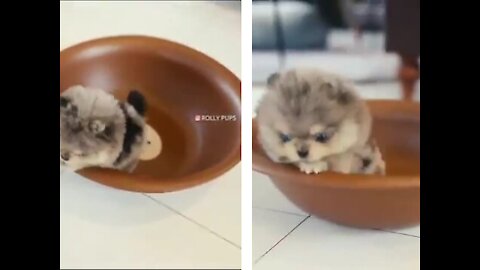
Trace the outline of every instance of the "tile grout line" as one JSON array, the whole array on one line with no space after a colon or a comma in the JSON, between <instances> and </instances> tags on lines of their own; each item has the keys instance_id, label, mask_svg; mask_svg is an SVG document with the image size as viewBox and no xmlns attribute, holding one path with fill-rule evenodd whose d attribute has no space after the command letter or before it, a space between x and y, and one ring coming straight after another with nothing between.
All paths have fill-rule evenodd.
<instances>
[{"instance_id":1,"label":"tile grout line","mask_svg":"<svg viewBox=\"0 0 480 270\"><path fill-rule=\"evenodd\" d=\"M191 222L215 236L235 247L240 250L241 250L241 246L238 245L232 241L212 230L206 226L188 217L175 209L164 203L156 199L155 199L144 193L143 194L143 195L158 204L177 214L187 220Z\"/></svg>"},{"instance_id":2,"label":"tile grout line","mask_svg":"<svg viewBox=\"0 0 480 270\"><path fill-rule=\"evenodd\" d=\"M309 215L307 214L294 213L292 212L286 211L269 208L259 207L254 206L253 208L259 210L261 210L273 212L286 214L291 215L302 217L306 217Z\"/></svg>"},{"instance_id":3,"label":"tile grout line","mask_svg":"<svg viewBox=\"0 0 480 270\"><path fill-rule=\"evenodd\" d=\"M261 256L256 260L255 259L254 265L255 265L267 255L282 242L295 231L312 216L310 215L306 217L297 225L288 233L283 237L273 246L268 250Z\"/></svg>"},{"instance_id":4,"label":"tile grout line","mask_svg":"<svg viewBox=\"0 0 480 270\"><path fill-rule=\"evenodd\" d=\"M394 234L406 236L416 238L421 239L420 236L413 235L399 232L385 230L379 229L375 229L379 231L386 232Z\"/></svg>"}]
</instances>

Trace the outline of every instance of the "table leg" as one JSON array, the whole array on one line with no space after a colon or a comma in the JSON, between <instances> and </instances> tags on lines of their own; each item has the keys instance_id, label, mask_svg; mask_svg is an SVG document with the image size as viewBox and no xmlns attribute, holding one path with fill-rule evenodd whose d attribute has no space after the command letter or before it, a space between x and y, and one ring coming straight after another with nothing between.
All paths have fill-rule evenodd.
<instances>
[{"instance_id":1,"label":"table leg","mask_svg":"<svg viewBox=\"0 0 480 270\"><path fill-rule=\"evenodd\" d=\"M420 70L417 57L413 57L401 56L401 66L399 72L399 77L402 88L403 94L403 99L409 101L413 101L414 93L416 84L420 78Z\"/></svg>"}]
</instances>

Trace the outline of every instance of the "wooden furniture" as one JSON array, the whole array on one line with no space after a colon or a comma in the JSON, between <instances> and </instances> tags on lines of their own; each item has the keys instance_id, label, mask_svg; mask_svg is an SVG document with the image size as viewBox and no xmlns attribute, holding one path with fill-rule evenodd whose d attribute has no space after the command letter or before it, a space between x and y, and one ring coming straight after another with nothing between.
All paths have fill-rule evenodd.
<instances>
[{"instance_id":1,"label":"wooden furniture","mask_svg":"<svg viewBox=\"0 0 480 270\"><path fill-rule=\"evenodd\" d=\"M406 100L413 100L415 85L418 81L420 77L420 68L419 64L420 50L420 0L386 0L386 48L388 52L393 52L399 55L401 59L401 65L399 71L399 79L403 88L403 98Z\"/></svg>"}]
</instances>

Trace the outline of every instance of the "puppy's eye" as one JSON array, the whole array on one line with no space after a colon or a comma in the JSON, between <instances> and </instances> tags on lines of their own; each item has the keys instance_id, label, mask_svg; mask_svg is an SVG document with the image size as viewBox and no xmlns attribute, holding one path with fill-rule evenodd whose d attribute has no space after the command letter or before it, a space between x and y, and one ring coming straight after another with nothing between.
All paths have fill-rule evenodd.
<instances>
[{"instance_id":1,"label":"puppy's eye","mask_svg":"<svg viewBox=\"0 0 480 270\"><path fill-rule=\"evenodd\" d=\"M70 154L66 152L62 153L61 154L61 159L64 161L69 161L70 157Z\"/></svg>"},{"instance_id":2,"label":"puppy's eye","mask_svg":"<svg viewBox=\"0 0 480 270\"><path fill-rule=\"evenodd\" d=\"M324 143L328 142L330 139L330 135L328 133L324 132L320 133L315 136L315 139L317 142Z\"/></svg>"},{"instance_id":3,"label":"puppy's eye","mask_svg":"<svg viewBox=\"0 0 480 270\"><path fill-rule=\"evenodd\" d=\"M283 143L286 143L292 140L292 138L288 135L281 133L279 135L281 140L282 140Z\"/></svg>"}]
</instances>

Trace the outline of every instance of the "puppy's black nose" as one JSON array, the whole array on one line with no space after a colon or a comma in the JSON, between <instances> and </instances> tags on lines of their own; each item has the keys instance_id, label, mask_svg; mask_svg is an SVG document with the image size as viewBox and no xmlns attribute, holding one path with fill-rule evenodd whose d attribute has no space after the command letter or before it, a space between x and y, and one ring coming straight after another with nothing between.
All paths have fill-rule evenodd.
<instances>
[{"instance_id":1,"label":"puppy's black nose","mask_svg":"<svg viewBox=\"0 0 480 270\"><path fill-rule=\"evenodd\" d=\"M68 154L61 154L61 156L62 160L67 161L69 161L70 157Z\"/></svg>"},{"instance_id":2,"label":"puppy's black nose","mask_svg":"<svg viewBox=\"0 0 480 270\"><path fill-rule=\"evenodd\" d=\"M309 151L307 150L298 150L297 152L300 158L305 158L309 155Z\"/></svg>"}]
</instances>

